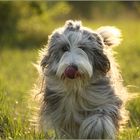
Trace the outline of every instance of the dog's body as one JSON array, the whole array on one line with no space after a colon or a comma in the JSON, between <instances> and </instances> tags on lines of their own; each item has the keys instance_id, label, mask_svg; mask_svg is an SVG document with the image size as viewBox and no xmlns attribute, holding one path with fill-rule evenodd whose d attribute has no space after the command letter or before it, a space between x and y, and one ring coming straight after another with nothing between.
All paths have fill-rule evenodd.
<instances>
[{"instance_id":1,"label":"dog's body","mask_svg":"<svg viewBox=\"0 0 140 140\"><path fill-rule=\"evenodd\" d=\"M40 112L40 125L46 132L48 128L53 128L59 136L60 138L64 138L99 139L109 138L110 139L115 139L116 133L119 128L120 122L122 118L121 113L122 108L123 110L122 99L122 95L124 95L126 91L122 84L122 80L120 75L116 64L111 51L110 46L114 46L120 44L120 34L119 30L113 27L105 27L99 28L96 32L82 26L79 22L68 21L64 27L58 29L53 32L49 39L48 45L41 53L41 58L40 63L44 79L45 80L43 88L43 100Z\"/></svg>"}]
</instances>

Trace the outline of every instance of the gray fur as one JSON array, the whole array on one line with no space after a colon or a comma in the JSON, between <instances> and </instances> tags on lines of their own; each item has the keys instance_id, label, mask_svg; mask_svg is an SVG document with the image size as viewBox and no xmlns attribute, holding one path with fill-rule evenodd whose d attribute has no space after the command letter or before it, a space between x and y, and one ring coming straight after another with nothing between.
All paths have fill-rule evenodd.
<instances>
[{"instance_id":1,"label":"gray fur","mask_svg":"<svg viewBox=\"0 0 140 140\"><path fill-rule=\"evenodd\" d=\"M117 132L119 128L120 122L122 120L121 111L123 108L122 100L123 100L121 95L124 95L126 91L122 84L122 80L120 76L119 72L111 51L108 47L115 45L114 40L111 41L110 33L111 37L113 33L109 31L107 32L103 27L104 35L100 28L96 31L83 27L80 22L67 21L64 27L55 30L49 38L48 45L43 51L42 50L40 64L45 82L43 86L42 95L42 103L40 111L40 128L42 128L46 133L50 127L54 129L56 133L60 138L91 139L115 139ZM75 79L70 79L64 76L63 73L67 66L72 65L70 64L75 64L78 68L81 76ZM120 44L117 41L116 44ZM109 41L107 44L107 39Z\"/></svg>"}]
</instances>

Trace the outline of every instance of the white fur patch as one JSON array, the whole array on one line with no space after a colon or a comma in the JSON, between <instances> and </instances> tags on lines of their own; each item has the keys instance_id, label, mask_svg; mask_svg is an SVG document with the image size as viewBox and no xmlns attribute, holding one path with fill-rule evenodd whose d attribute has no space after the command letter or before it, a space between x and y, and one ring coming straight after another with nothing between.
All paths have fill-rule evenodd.
<instances>
[{"instance_id":1,"label":"white fur patch","mask_svg":"<svg viewBox=\"0 0 140 140\"><path fill-rule=\"evenodd\" d=\"M92 138L94 137L96 139L102 138L102 136L103 134L105 138L110 139L115 139L115 132L116 130L111 118L108 116L106 115L96 114L94 115L93 115L90 117L84 120L80 128L79 135L80 138L88 138L86 137Z\"/></svg>"}]
</instances>

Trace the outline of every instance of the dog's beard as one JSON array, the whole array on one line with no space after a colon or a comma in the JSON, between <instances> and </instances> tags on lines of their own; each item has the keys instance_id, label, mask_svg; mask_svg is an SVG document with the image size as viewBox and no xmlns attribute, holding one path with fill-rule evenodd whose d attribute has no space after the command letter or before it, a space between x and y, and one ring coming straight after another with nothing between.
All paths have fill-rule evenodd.
<instances>
[{"instance_id":1,"label":"dog's beard","mask_svg":"<svg viewBox=\"0 0 140 140\"><path fill-rule=\"evenodd\" d=\"M56 76L62 80L69 86L71 85L76 86L83 86L83 84L91 78L93 74L93 71L92 66L86 53L80 49L79 48L75 48L69 52L65 52L61 58L58 64L57 73L56 71ZM71 67L69 68L73 69L70 71L70 76L66 74L65 74L68 67ZM70 68L73 67L74 65L77 69L76 72L73 72L76 70L73 70L74 68Z\"/></svg>"}]
</instances>

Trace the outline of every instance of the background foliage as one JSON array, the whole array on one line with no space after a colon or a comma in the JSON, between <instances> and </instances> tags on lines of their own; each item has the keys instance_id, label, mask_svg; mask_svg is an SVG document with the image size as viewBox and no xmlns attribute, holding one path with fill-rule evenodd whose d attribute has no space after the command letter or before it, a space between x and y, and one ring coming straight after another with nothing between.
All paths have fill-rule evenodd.
<instances>
[{"instance_id":1,"label":"background foliage","mask_svg":"<svg viewBox=\"0 0 140 140\"><path fill-rule=\"evenodd\" d=\"M123 36L123 41L121 45L114 50L118 52L116 56L121 69L124 82L131 94L137 93L139 96L128 103L127 107L130 112L130 120L124 132L120 134L118 139L122 140L126 139L129 140L137 139L140 135L140 105L139 101L140 85L140 21L140 1L126 1L128 2L121 1L115 2L111 1L109 2L101 1L97 2L93 1L69 1L57 2L48 1L50 2L40 1L12 1L14 2L1 1L0 4L0 139L42 139L47 137L38 132L37 133L31 120L33 104L30 100L30 90L32 89L33 85L37 78L37 72L31 64L36 62L38 55L38 51L43 45L47 44L48 35L56 28L62 26L67 19L82 20L83 24L93 29L106 25L110 25L115 26L121 29ZM49 135L53 135L51 131Z\"/></svg>"},{"instance_id":2,"label":"background foliage","mask_svg":"<svg viewBox=\"0 0 140 140\"><path fill-rule=\"evenodd\" d=\"M107 2L101 1L97 2L93 1L76 1L58 2L54 2L48 1L50 2L40 1L41 2L33 1L25 1L21 2L15 1L13 2L0 2L0 32L1 30L0 39L1 43L7 43L16 44L12 46L21 45L18 47L24 47L35 46L39 44L46 43L47 37L55 27L62 24L65 20L70 19L79 19L91 21L93 22L99 20L99 21L106 20L128 19L133 18L137 19L140 15L140 10L139 6L140 2L130 2L132 1L126 2L122 2L124 1L118 2Z\"/></svg>"}]
</instances>

